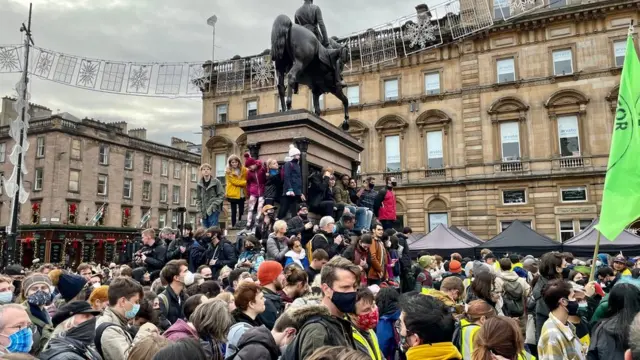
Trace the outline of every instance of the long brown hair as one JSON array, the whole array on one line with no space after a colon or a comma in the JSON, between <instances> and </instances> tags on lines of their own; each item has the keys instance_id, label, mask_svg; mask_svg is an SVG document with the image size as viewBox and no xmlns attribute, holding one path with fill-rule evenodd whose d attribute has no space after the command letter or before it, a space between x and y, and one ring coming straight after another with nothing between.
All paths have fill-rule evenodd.
<instances>
[{"instance_id":1,"label":"long brown hair","mask_svg":"<svg viewBox=\"0 0 640 360\"><path fill-rule=\"evenodd\" d=\"M524 341L518 325L515 320L504 316L497 316L486 320L474 338L474 348L472 356L472 360L492 360L492 354L515 360L524 348Z\"/></svg>"},{"instance_id":2,"label":"long brown hair","mask_svg":"<svg viewBox=\"0 0 640 360\"><path fill-rule=\"evenodd\" d=\"M483 300L474 300L469 303L466 312L466 316L465 316L467 320L474 323L478 321L483 317L487 320L497 315L494 307L490 305L490 304Z\"/></svg>"}]
</instances>

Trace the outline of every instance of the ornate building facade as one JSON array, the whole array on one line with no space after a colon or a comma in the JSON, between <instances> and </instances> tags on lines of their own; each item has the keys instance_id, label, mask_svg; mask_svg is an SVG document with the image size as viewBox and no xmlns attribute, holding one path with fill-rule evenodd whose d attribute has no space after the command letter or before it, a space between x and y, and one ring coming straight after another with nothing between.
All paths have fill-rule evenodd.
<instances>
[{"instance_id":1,"label":"ornate building facade","mask_svg":"<svg viewBox=\"0 0 640 360\"><path fill-rule=\"evenodd\" d=\"M345 74L350 105L350 133L364 145L359 172L361 177L374 176L381 185L385 176L394 175L398 180L398 224L412 227L415 232L428 232L439 224L463 226L485 240L496 235L517 219L553 239L566 240L587 226L599 214L628 25L637 22L640 6L639 0L616 0L600 1L570 0L558 2L509 21L496 20L494 25L463 40L447 40L440 46L373 66L363 67L357 53L352 53L353 68ZM223 175L226 157L247 150L246 138L238 126L238 122L256 114L267 114L280 110L274 88L258 90L245 86L242 91L220 94L213 87L203 98L203 162L211 163L218 175ZM343 119L341 103L330 94L321 99L322 117L337 126ZM293 95L293 109L311 108L309 91L303 86L299 95Z\"/></svg>"}]
</instances>

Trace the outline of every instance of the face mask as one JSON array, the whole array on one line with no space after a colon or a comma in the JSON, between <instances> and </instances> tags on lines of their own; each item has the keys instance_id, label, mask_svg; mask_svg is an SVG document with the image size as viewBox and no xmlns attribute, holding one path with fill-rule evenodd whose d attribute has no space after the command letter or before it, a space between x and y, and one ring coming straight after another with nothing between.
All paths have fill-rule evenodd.
<instances>
[{"instance_id":1,"label":"face mask","mask_svg":"<svg viewBox=\"0 0 640 360\"><path fill-rule=\"evenodd\" d=\"M299 214L300 218L304 220L305 219L307 219L308 215L309 214L304 213L300 213L302 214Z\"/></svg>"},{"instance_id":2,"label":"face mask","mask_svg":"<svg viewBox=\"0 0 640 360\"><path fill-rule=\"evenodd\" d=\"M587 282L585 279L582 279L575 282L578 284L584 286L588 283Z\"/></svg>"},{"instance_id":3,"label":"face mask","mask_svg":"<svg viewBox=\"0 0 640 360\"><path fill-rule=\"evenodd\" d=\"M373 189L375 186L375 184L370 184L372 183L368 184L369 189Z\"/></svg>"},{"instance_id":4,"label":"face mask","mask_svg":"<svg viewBox=\"0 0 640 360\"><path fill-rule=\"evenodd\" d=\"M140 308L140 305L138 304L132 304L133 306L131 310L125 312L125 318L130 320L131 319L135 318Z\"/></svg>"},{"instance_id":5,"label":"face mask","mask_svg":"<svg viewBox=\"0 0 640 360\"><path fill-rule=\"evenodd\" d=\"M204 243L210 243L212 241L212 237L210 236L205 236L202 238Z\"/></svg>"},{"instance_id":6,"label":"face mask","mask_svg":"<svg viewBox=\"0 0 640 360\"><path fill-rule=\"evenodd\" d=\"M33 334L31 328L27 327L9 336L8 337L10 344L5 348L11 353L27 353L30 351L33 344Z\"/></svg>"},{"instance_id":7,"label":"face mask","mask_svg":"<svg viewBox=\"0 0 640 360\"><path fill-rule=\"evenodd\" d=\"M562 270L562 276L565 280L566 279L569 277L569 274L571 270L569 268L565 268L563 269Z\"/></svg>"},{"instance_id":8,"label":"face mask","mask_svg":"<svg viewBox=\"0 0 640 360\"><path fill-rule=\"evenodd\" d=\"M337 226L334 225L333 228L332 233L335 233L333 234L337 233Z\"/></svg>"},{"instance_id":9,"label":"face mask","mask_svg":"<svg viewBox=\"0 0 640 360\"><path fill-rule=\"evenodd\" d=\"M3 304L7 304L12 302L13 296L13 292L9 291L4 291L6 292L0 292L0 303Z\"/></svg>"},{"instance_id":10,"label":"face mask","mask_svg":"<svg viewBox=\"0 0 640 360\"><path fill-rule=\"evenodd\" d=\"M269 218L274 218L275 214L274 212L268 212L267 215Z\"/></svg>"},{"instance_id":11,"label":"face mask","mask_svg":"<svg viewBox=\"0 0 640 360\"><path fill-rule=\"evenodd\" d=\"M356 298L357 292L346 292L342 293L340 292L334 291L331 300L332 302L340 312L350 314L355 312L355 308Z\"/></svg>"},{"instance_id":12,"label":"face mask","mask_svg":"<svg viewBox=\"0 0 640 360\"><path fill-rule=\"evenodd\" d=\"M391 185L392 187L396 187L397 186L397 182L392 182Z\"/></svg>"},{"instance_id":13,"label":"face mask","mask_svg":"<svg viewBox=\"0 0 640 360\"><path fill-rule=\"evenodd\" d=\"M194 274L189 271L188 271L184 274L183 281L185 286L189 286L194 283Z\"/></svg>"},{"instance_id":14,"label":"face mask","mask_svg":"<svg viewBox=\"0 0 640 360\"><path fill-rule=\"evenodd\" d=\"M360 329L366 331L373 329L375 329L378 323L379 319L379 313L377 307L370 312L358 315L355 321L355 325Z\"/></svg>"},{"instance_id":15,"label":"face mask","mask_svg":"<svg viewBox=\"0 0 640 360\"><path fill-rule=\"evenodd\" d=\"M573 316L577 315L578 313L579 305L577 301L569 301L567 307L567 309L568 315Z\"/></svg>"},{"instance_id":16,"label":"face mask","mask_svg":"<svg viewBox=\"0 0 640 360\"><path fill-rule=\"evenodd\" d=\"M293 163L298 163L299 159L295 158L291 160Z\"/></svg>"},{"instance_id":17,"label":"face mask","mask_svg":"<svg viewBox=\"0 0 640 360\"><path fill-rule=\"evenodd\" d=\"M269 172L270 175L273 176L277 175L279 172L279 170L277 169L270 169Z\"/></svg>"},{"instance_id":18,"label":"face mask","mask_svg":"<svg viewBox=\"0 0 640 360\"><path fill-rule=\"evenodd\" d=\"M98 288L102 285L99 283L93 283L92 286L94 289Z\"/></svg>"},{"instance_id":19,"label":"face mask","mask_svg":"<svg viewBox=\"0 0 640 360\"><path fill-rule=\"evenodd\" d=\"M390 248L391 244L391 243L390 241L386 241L385 243L385 247L388 248Z\"/></svg>"},{"instance_id":20,"label":"face mask","mask_svg":"<svg viewBox=\"0 0 640 360\"><path fill-rule=\"evenodd\" d=\"M27 301L31 304L37 306L50 305L52 301L51 294L45 292L41 290L38 290L37 292L29 296L28 295Z\"/></svg>"},{"instance_id":21,"label":"face mask","mask_svg":"<svg viewBox=\"0 0 640 360\"><path fill-rule=\"evenodd\" d=\"M67 335L71 338L79 341L85 344L92 344L95 337L96 324L97 318L93 316L93 318L82 323L78 325L67 331Z\"/></svg>"}]
</instances>

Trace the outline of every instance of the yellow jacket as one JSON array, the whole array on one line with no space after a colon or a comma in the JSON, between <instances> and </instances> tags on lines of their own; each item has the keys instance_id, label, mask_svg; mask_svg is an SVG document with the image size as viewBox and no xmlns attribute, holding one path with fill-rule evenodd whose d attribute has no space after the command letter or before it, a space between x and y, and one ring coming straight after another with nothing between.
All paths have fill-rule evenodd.
<instances>
[{"instance_id":1,"label":"yellow jacket","mask_svg":"<svg viewBox=\"0 0 640 360\"><path fill-rule=\"evenodd\" d=\"M356 327L352 325L352 335L355 342L358 348L366 351L372 360L384 360L378 342L376 333L372 330L368 330L367 334L371 341L370 343L362 334L360 330L356 329Z\"/></svg>"},{"instance_id":2,"label":"yellow jacket","mask_svg":"<svg viewBox=\"0 0 640 360\"><path fill-rule=\"evenodd\" d=\"M247 168L241 165L239 175L235 173L228 167L225 173L226 189L225 194L226 198L231 199L240 199L241 197L245 197L246 190Z\"/></svg>"}]
</instances>

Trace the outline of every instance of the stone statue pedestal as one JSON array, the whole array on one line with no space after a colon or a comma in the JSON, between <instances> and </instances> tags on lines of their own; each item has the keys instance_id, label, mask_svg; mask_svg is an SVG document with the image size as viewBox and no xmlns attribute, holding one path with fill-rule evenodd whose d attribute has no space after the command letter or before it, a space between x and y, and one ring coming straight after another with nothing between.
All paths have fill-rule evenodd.
<instances>
[{"instance_id":1,"label":"stone statue pedestal","mask_svg":"<svg viewBox=\"0 0 640 360\"><path fill-rule=\"evenodd\" d=\"M336 126L306 110L293 110L282 112L255 116L240 122L239 126L247 136L247 142L251 156L265 161L270 158L275 159L281 163L288 154L289 144L294 144L301 152L301 164L303 183L303 189L307 189L307 179L312 170L328 166L332 167L336 173L355 176L359 163L359 154L364 148L356 139Z\"/></svg>"}]
</instances>

